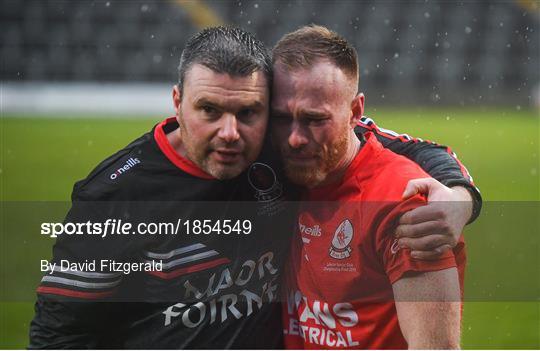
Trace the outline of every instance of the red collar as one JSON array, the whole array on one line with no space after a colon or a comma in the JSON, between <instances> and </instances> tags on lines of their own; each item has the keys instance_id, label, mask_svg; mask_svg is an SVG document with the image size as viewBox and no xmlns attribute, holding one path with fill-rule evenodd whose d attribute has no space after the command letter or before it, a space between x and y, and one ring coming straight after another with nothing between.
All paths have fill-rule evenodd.
<instances>
[{"instance_id":1,"label":"red collar","mask_svg":"<svg viewBox=\"0 0 540 351\"><path fill-rule=\"evenodd\" d=\"M169 117L160 123L155 127L154 134L154 138L157 144L160 149L164 154L174 165L182 170L187 173L199 178L208 179L217 179L202 170L193 162L177 153L175 149L171 145L168 140L165 132L163 128L169 124L177 124L176 117Z\"/></svg>"}]
</instances>

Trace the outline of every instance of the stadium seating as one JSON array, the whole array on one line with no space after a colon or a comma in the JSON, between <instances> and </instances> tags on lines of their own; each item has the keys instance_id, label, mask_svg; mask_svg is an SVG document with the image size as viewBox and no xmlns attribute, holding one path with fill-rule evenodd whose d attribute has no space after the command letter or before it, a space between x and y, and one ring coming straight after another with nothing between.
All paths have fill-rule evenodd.
<instances>
[{"instance_id":1,"label":"stadium seating","mask_svg":"<svg viewBox=\"0 0 540 351\"><path fill-rule=\"evenodd\" d=\"M468 2L431 1L427 2L335 1L217 1L202 2L225 23L236 24L256 33L266 44L272 45L286 32L308 23L323 24L341 33L357 47L360 57L362 90L370 92L370 101L396 103L495 103L502 98L518 103L527 103L532 87L539 82L539 13L511 1L499 2L475 1ZM176 79L176 68L183 44L200 26L181 1L140 1L0 0L0 11L3 27L1 32L2 80L9 81L103 81L171 82Z\"/></svg>"}]
</instances>

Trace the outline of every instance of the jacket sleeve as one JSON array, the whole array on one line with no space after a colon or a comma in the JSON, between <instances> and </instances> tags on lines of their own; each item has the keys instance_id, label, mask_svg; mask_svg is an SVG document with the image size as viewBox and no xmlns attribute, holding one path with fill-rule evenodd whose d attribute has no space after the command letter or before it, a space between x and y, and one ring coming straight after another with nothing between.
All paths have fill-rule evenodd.
<instances>
[{"instance_id":1,"label":"jacket sleeve","mask_svg":"<svg viewBox=\"0 0 540 351\"><path fill-rule=\"evenodd\" d=\"M472 222L479 216L482 205L482 198L479 190L474 184L473 180L465 166L459 161L456 155L449 147L442 145L433 142L411 137L405 134L400 134L377 126L373 120L365 116L362 117L355 130L356 134L361 138L363 133L368 132L374 133L380 143L385 147L398 154L405 156L419 165L427 173L432 177L448 187L459 186L465 187L470 193L473 199L473 212L468 223Z\"/></svg>"},{"instance_id":2,"label":"jacket sleeve","mask_svg":"<svg viewBox=\"0 0 540 351\"><path fill-rule=\"evenodd\" d=\"M116 238L106 239L99 235L59 235L53 248L53 257L51 262L56 264L54 269L45 273L37 289L37 300L35 304L35 315L30 325L28 349L75 349L118 348L114 341L119 331L115 320L121 317L121 303L115 302L124 276L118 272L112 272L100 269L100 259L126 259L126 250ZM101 221L110 215L110 206L105 202L88 201L74 191L72 206L63 223L84 223L88 221L96 222ZM95 268L67 266L66 262L80 264L87 262L95 262ZM116 329L115 335L110 332Z\"/></svg>"}]
</instances>

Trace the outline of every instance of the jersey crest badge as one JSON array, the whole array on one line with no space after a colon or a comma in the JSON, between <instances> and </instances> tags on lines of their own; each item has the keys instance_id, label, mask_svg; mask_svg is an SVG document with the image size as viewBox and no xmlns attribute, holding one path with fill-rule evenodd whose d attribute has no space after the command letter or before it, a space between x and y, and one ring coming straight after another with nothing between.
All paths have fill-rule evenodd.
<instances>
[{"instance_id":1,"label":"jersey crest badge","mask_svg":"<svg viewBox=\"0 0 540 351\"><path fill-rule=\"evenodd\" d=\"M337 228L333 237L329 251L330 256L336 259L344 259L350 257L352 249L350 246L350 244L353 238L354 231L351 222L346 218Z\"/></svg>"},{"instance_id":2,"label":"jersey crest badge","mask_svg":"<svg viewBox=\"0 0 540 351\"><path fill-rule=\"evenodd\" d=\"M255 191L255 198L260 202L270 202L276 200L282 195L283 189L282 185L278 180L274 170L267 164L256 162L251 165L248 171L248 179L249 183Z\"/></svg>"},{"instance_id":3,"label":"jersey crest badge","mask_svg":"<svg viewBox=\"0 0 540 351\"><path fill-rule=\"evenodd\" d=\"M266 216L271 217L285 210L283 198L283 186L279 181L273 169L268 164L257 162L251 165L248 171L247 175L249 183L255 192L254 196L258 201L257 214L260 216Z\"/></svg>"}]
</instances>

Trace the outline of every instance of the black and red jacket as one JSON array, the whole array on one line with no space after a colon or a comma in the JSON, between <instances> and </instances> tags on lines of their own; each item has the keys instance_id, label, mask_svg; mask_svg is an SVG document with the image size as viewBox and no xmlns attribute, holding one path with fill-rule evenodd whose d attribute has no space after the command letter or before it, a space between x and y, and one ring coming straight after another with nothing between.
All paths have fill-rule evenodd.
<instances>
[{"instance_id":1,"label":"black and red jacket","mask_svg":"<svg viewBox=\"0 0 540 351\"><path fill-rule=\"evenodd\" d=\"M29 348L111 348L184 349L197 348L270 349L283 347L279 302L280 278L296 219L295 203L299 191L285 180L268 142L259 159L237 178L224 181L214 179L188 160L178 155L167 141L166 134L179 127L174 118L169 118L100 164L83 180L75 184L72 196L72 207L64 222L103 222L107 219L121 219L132 223L145 222L175 222L179 219L239 220L250 219L253 229L249 235L189 235L183 232L173 235L110 235L104 238L89 235L75 236L59 236L53 250L53 262L59 265L63 260L78 263L106 260L121 262L163 262L163 271L135 272L128 275L106 270L87 271L74 269L45 274L37 290L36 314L31 324ZM476 217L482 201L467 172L447 147L411 138L378 128L370 119L363 118L356 131L359 135L366 131L373 131L384 146L415 161L429 174L448 186L462 185L469 188L475 199Z\"/></svg>"}]
</instances>

